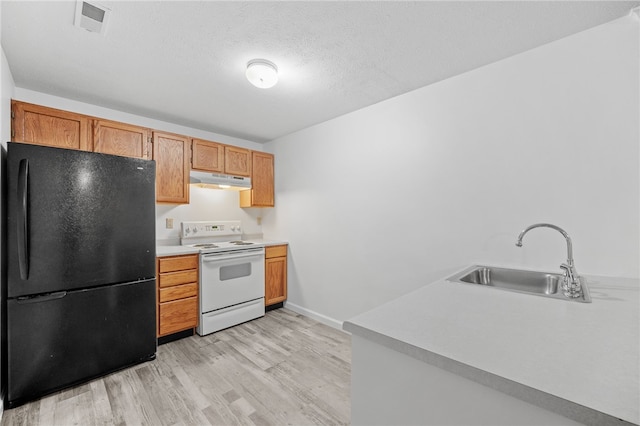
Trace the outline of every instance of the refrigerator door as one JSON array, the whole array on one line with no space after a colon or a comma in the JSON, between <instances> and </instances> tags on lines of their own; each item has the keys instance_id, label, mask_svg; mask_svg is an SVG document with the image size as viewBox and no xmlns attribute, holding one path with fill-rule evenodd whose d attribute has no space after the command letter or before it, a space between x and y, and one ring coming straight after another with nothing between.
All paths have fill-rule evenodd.
<instances>
[{"instance_id":1,"label":"refrigerator door","mask_svg":"<svg viewBox=\"0 0 640 426\"><path fill-rule=\"evenodd\" d=\"M7 252L8 298L86 288L155 277L155 162L151 161L87 152L8 142L7 172L8 194Z\"/></svg>"},{"instance_id":2,"label":"refrigerator door","mask_svg":"<svg viewBox=\"0 0 640 426\"><path fill-rule=\"evenodd\" d=\"M12 407L51 392L155 357L156 345L155 322L155 279L145 281L69 292L52 293L41 297L7 300L8 359L7 402Z\"/></svg>"}]
</instances>

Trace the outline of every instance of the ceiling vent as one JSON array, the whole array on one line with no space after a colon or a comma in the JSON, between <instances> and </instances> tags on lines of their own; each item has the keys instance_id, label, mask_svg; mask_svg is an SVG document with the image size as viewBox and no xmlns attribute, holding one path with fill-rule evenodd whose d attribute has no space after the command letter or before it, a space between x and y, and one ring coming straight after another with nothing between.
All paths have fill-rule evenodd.
<instances>
[{"instance_id":1,"label":"ceiling vent","mask_svg":"<svg viewBox=\"0 0 640 426\"><path fill-rule=\"evenodd\" d=\"M104 35L106 31L111 11L111 10L93 1L79 0L76 5L76 12L74 25L85 30L98 33Z\"/></svg>"}]
</instances>

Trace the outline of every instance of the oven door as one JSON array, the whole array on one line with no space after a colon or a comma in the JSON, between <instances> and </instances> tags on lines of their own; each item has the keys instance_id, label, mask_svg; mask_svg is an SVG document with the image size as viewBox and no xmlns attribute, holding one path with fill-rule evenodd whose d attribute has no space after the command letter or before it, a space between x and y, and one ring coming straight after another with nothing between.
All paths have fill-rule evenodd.
<instances>
[{"instance_id":1,"label":"oven door","mask_svg":"<svg viewBox=\"0 0 640 426\"><path fill-rule=\"evenodd\" d=\"M264 248L260 247L235 251L201 254L200 283L200 300L201 314L257 299L264 298L265 290L264 261Z\"/></svg>"}]
</instances>

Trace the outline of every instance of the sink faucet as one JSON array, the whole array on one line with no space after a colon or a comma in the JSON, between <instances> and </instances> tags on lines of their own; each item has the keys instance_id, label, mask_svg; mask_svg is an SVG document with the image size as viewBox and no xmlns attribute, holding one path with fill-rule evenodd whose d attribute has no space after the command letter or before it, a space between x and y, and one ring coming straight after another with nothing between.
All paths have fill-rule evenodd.
<instances>
[{"instance_id":1,"label":"sink faucet","mask_svg":"<svg viewBox=\"0 0 640 426\"><path fill-rule=\"evenodd\" d=\"M566 297L573 298L584 296L585 300L590 302L590 298L584 282L578 275L574 264L571 239L565 230L555 225L546 223L537 223L525 228L519 235L516 242L516 246L522 247L522 239L527 232L535 228L542 227L547 227L556 230L562 234L566 240L567 246L567 262L560 265L560 266L564 271L564 278L562 286L563 293Z\"/></svg>"}]
</instances>

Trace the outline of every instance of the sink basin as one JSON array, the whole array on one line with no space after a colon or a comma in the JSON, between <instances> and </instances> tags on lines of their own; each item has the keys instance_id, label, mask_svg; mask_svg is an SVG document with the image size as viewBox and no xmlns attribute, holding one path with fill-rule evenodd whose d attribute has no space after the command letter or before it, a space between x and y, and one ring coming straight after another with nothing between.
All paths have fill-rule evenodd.
<instances>
[{"instance_id":1,"label":"sink basin","mask_svg":"<svg viewBox=\"0 0 640 426\"><path fill-rule=\"evenodd\" d=\"M590 299L586 289L586 285L583 286L583 293L580 297L572 299L563 295L562 288L563 275L553 273L523 270L501 268L489 266L483 266L475 265L448 278L447 281L479 285L517 292L561 299L569 301L589 302Z\"/></svg>"}]
</instances>

